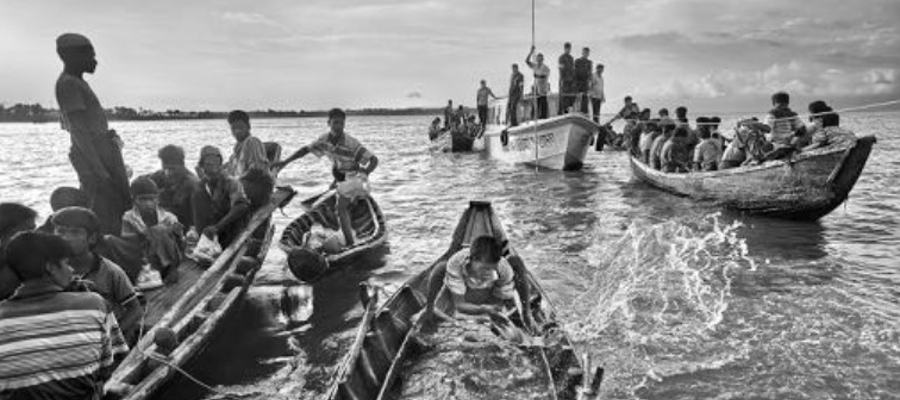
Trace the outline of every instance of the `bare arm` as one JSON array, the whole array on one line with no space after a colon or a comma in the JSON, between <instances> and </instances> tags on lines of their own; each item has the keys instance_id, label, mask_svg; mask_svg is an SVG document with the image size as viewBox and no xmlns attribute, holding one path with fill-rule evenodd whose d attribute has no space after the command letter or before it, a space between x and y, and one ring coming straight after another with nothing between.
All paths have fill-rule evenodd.
<instances>
[{"instance_id":1,"label":"bare arm","mask_svg":"<svg viewBox=\"0 0 900 400\"><path fill-rule=\"evenodd\" d=\"M499 305L474 304L466 301L465 296L452 293L452 298L456 310L463 313L473 315L493 314L499 312Z\"/></svg>"},{"instance_id":2,"label":"bare arm","mask_svg":"<svg viewBox=\"0 0 900 400\"><path fill-rule=\"evenodd\" d=\"M534 64L531 60L531 58L535 50L535 48L533 45L530 50L530 51L526 57L525 61L526 63L529 67L534 68Z\"/></svg>"},{"instance_id":3,"label":"bare arm","mask_svg":"<svg viewBox=\"0 0 900 400\"><path fill-rule=\"evenodd\" d=\"M292 162L305 156L311 152L310 146L303 146L287 158L281 161L277 162L272 165L272 169L279 169L283 168Z\"/></svg>"}]
</instances>

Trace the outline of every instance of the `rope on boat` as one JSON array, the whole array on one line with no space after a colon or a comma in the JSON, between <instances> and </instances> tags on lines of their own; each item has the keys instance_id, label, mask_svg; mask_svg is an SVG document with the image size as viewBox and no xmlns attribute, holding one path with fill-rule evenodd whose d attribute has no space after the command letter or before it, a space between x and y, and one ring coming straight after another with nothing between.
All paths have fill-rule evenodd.
<instances>
[{"instance_id":1,"label":"rope on boat","mask_svg":"<svg viewBox=\"0 0 900 400\"><path fill-rule=\"evenodd\" d=\"M257 391L249 393L240 393L228 392L217 389L203 382L183 369L171 363L164 358L150 352L146 352L142 354L151 359L162 363L174 369L196 384L222 398L239 399L257 395L274 396L275 398L286 399L290 399L289 397L282 394Z\"/></svg>"}]
</instances>

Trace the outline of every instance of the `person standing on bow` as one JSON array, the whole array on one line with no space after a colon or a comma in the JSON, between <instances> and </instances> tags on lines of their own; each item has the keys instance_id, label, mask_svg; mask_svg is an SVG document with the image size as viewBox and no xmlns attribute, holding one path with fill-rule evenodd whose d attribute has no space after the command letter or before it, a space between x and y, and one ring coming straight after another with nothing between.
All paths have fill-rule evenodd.
<instances>
[{"instance_id":1,"label":"person standing on bow","mask_svg":"<svg viewBox=\"0 0 900 400\"><path fill-rule=\"evenodd\" d=\"M535 56L535 60L531 61L535 51L535 47L533 45L525 61L528 66L533 70L534 76L534 83L532 95L536 96L536 109L534 115L537 119L544 119L548 117L548 106L547 97L550 91L549 77L550 69L544 63L544 59L543 54L539 53Z\"/></svg>"},{"instance_id":2,"label":"person standing on bow","mask_svg":"<svg viewBox=\"0 0 900 400\"><path fill-rule=\"evenodd\" d=\"M574 105L576 92L575 87L575 72L574 59L571 53L571 43L567 42L564 45L564 53L559 57L558 62L559 71L560 75L559 80L559 91L558 110L557 115L565 114L570 106Z\"/></svg>"},{"instance_id":3,"label":"person standing on bow","mask_svg":"<svg viewBox=\"0 0 900 400\"><path fill-rule=\"evenodd\" d=\"M512 72L510 80L507 108L507 118L510 126L518 126L518 105L522 98L524 87L524 75L519 71L518 64L513 63L512 66Z\"/></svg>"},{"instance_id":4,"label":"person standing on bow","mask_svg":"<svg viewBox=\"0 0 900 400\"><path fill-rule=\"evenodd\" d=\"M97 66L95 51L89 39L79 34L67 33L56 38L57 52L64 64L64 70L57 80L55 91L60 114L62 128L70 133L72 146L68 156L78 176L81 188L88 195L90 206L100 220L100 234L120 235L122 215L131 207L128 177L121 152L122 142L114 130L110 130L104 110L97 97L82 76L86 73L93 74Z\"/></svg>"},{"instance_id":5,"label":"person standing on bow","mask_svg":"<svg viewBox=\"0 0 900 400\"><path fill-rule=\"evenodd\" d=\"M589 100L589 91L593 75L593 62L589 59L590 50L587 46L582 49L582 56L574 61L574 91L576 92L577 99L580 104L579 110L584 114L588 114Z\"/></svg>"},{"instance_id":6,"label":"person standing on bow","mask_svg":"<svg viewBox=\"0 0 900 400\"><path fill-rule=\"evenodd\" d=\"M377 168L378 158L367 149L357 140L344 132L346 115L340 108L334 108L328 112L328 123L330 131L309 144L302 147L285 160L273 164L272 168L277 170L283 168L288 164L312 152L319 157L325 155L333 161L333 173L338 196L338 213L346 247L352 246L355 241L348 208L352 200L368 195L367 184L367 176Z\"/></svg>"},{"instance_id":7,"label":"person standing on bow","mask_svg":"<svg viewBox=\"0 0 900 400\"><path fill-rule=\"evenodd\" d=\"M480 82L480 87L477 92L476 98L477 104L477 109L480 126L483 130L487 123L488 111L488 97L497 98L492 91L486 84L486 81L482 79Z\"/></svg>"}]
</instances>

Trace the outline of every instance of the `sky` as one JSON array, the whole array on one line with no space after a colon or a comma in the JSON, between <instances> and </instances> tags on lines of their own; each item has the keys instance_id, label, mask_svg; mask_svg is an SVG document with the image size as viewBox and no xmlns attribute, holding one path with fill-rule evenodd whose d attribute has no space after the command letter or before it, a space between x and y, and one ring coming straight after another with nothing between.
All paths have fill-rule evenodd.
<instances>
[{"instance_id":1,"label":"sky","mask_svg":"<svg viewBox=\"0 0 900 400\"><path fill-rule=\"evenodd\" d=\"M90 0L1 0L0 5L0 103L36 102L56 108L53 86L62 66L55 53L55 37L66 32L80 32L93 40L99 63L96 73L86 77L105 107L120 106L165 110L291 109L436 107L453 98L455 104L473 105L479 80L484 79L498 96L507 93L511 63L522 65L532 42L532 8L528 0L403 0L365 1L335 0L202 0L180 1ZM607 111L620 106L624 95L632 95L641 106L654 108L684 105L696 112L762 110L770 108L770 95L779 90L789 91L795 108L805 110L808 101L823 99L839 109L900 98L900 0L626 0L535 0L535 45L548 59L554 91L558 77L556 62L565 41L571 42L575 53L590 46L592 60L605 64Z\"/></svg>"}]
</instances>

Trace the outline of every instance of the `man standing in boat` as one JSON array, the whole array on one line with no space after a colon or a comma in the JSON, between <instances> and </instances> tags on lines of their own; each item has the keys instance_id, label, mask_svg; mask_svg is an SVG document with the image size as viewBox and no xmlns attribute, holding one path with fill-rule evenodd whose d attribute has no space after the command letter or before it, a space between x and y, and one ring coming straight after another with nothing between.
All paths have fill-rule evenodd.
<instances>
[{"instance_id":1,"label":"man standing in boat","mask_svg":"<svg viewBox=\"0 0 900 400\"><path fill-rule=\"evenodd\" d=\"M476 98L478 115L481 128L484 129L487 123L488 109L488 97L497 98L492 91L486 84L486 81L482 79L480 82L480 87L477 92Z\"/></svg>"},{"instance_id":2,"label":"man standing in boat","mask_svg":"<svg viewBox=\"0 0 900 400\"><path fill-rule=\"evenodd\" d=\"M605 102L604 81L603 75L604 69L604 65L599 63L595 66L596 70L592 76L590 86L590 95L591 105L593 109L593 121L599 123L599 117L602 104Z\"/></svg>"},{"instance_id":3,"label":"man standing in boat","mask_svg":"<svg viewBox=\"0 0 900 400\"><path fill-rule=\"evenodd\" d=\"M56 97L60 111L62 128L70 133L72 145L69 158L78 176L81 188L88 196L91 207L99 218L101 233L117 235L121 232L121 217L131 206L128 178L121 152L122 142L114 130L110 130L104 110L95 94L83 77L83 73L94 73L97 65L94 48L88 38L80 34L66 33L57 38L57 52L64 64L64 70L56 82Z\"/></svg>"},{"instance_id":4,"label":"man standing in boat","mask_svg":"<svg viewBox=\"0 0 900 400\"><path fill-rule=\"evenodd\" d=\"M582 51L582 56L574 62L574 90L577 94L577 98L580 103L580 111L586 114L588 113L589 101L589 94L588 92L592 81L593 65L592 61L589 59L590 51L589 47L584 47Z\"/></svg>"},{"instance_id":5,"label":"man standing in boat","mask_svg":"<svg viewBox=\"0 0 900 400\"><path fill-rule=\"evenodd\" d=\"M533 71L534 75L534 79L532 95L536 96L536 108L533 112L537 119L544 119L548 117L548 106L547 97L550 91L549 77L550 69L544 63L544 59L543 54L539 53L535 56L535 61L531 61L536 48L533 45L526 59L526 63Z\"/></svg>"},{"instance_id":6,"label":"man standing in boat","mask_svg":"<svg viewBox=\"0 0 900 400\"><path fill-rule=\"evenodd\" d=\"M509 126L518 126L518 104L522 98L524 86L524 75L519 71L518 64L513 63L512 66L512 72L510 80L507 108L507 115Z\"/></svg>"},{"instance_id":7,"label":"man standing in boat","mask_svg":"<svg viewBox=\"0 0 900 400\"><path fill-rule=\"evenodd\" d=\"M367 185L368 175L375 170L378 164L378 158L367 149L357 140L344 132L346 116L342 109L334 108L328 112L328 123L330 131L309 144L300 148L296 152L286 159L273 165L273 169L279 170L295 160L303 157L311 152L320 157L324 155L330 158L333 163L333 173L338 196L338 213L346 246L352 246L354 242L353 231L348 208L352 200L368 194Z\"/></svg>"},{"instance_id":8,"label":"man standing in boat","mask_svg":"<svg viewBox=\"0 0 900 400\"><path fill-rule=\"evenodd\" d=\"M575 74L574 59L571 54L571 43L567 42L564 45L564 53L559 57L558 64L560 76L559 81L559 90L558 111L557 115L561 115L567 112L569 107L574 104L575 96L576 92L575 87Z\"/></svg>"},{"instance_id":9,"label":"man standing in boat","mask_svg":"<svg viewBox=\"0 0 900 400\"><path fill-rule=\"evenodd\" d=\"M448 103L444 110L444 128L447 129L451 127L451 120L453 119L454 115L453 103L452 100L448 100Z\"/></svg>"}]
</instances>

